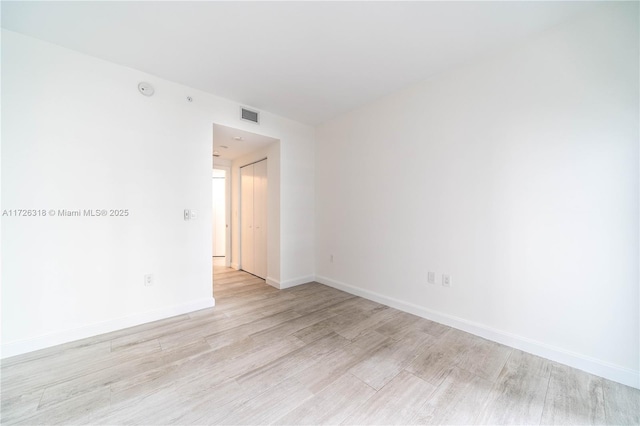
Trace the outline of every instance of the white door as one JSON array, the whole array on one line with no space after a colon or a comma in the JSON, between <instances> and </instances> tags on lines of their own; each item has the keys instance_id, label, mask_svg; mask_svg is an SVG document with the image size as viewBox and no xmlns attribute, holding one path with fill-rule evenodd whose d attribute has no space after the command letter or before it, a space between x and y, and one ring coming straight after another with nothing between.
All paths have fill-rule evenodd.
<instances>
[{"instance_id":1,"label":"white door","mask_svg":"<svg viewBox=\"0 0 640 426\"><path fill-rule=\"evenodd\" d=\"M241 168L241 269L262 278L266 278L267 272L267 161L264 160Z\"/></svg>"},{"instance_id":2,"label":"white door","mask_svg":"<svg viewBox=\"0 0 640 426\"><path fill-rule=\"evenodd\" d=\"M254 274L254 231L253 227L254 217L254 166L250 165L241 168L241 259L241 269Z\"/></svg>"}]
</instances>

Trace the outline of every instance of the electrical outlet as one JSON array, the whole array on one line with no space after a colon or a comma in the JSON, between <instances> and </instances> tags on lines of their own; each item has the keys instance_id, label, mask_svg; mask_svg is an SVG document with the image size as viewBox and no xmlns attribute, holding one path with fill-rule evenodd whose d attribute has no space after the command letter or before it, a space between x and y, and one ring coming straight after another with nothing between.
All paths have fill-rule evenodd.
<instances>
[{"instance_id":1,"label":"electrical outlet","mask_svg":"<svg viewBox=\"0 0 640 426\"><path fill-rule=\"evenodd\" d=\"M442 277L442 286L447 287L451 287L451 276L447 274L443 274Z\"/></svg>"},{"instance_id":2,"label":"electrical outlet","mask_svg":"<svg viewBox=\"0 0 640 426\"><path fill-rule=\"evenodd\" d=\"M185 209L184 212L184 220L186 221L190 220L190 217L191 213L189 209Z\"/></svg>"},{"instance_id":3,"label":"electrical outlet","mask_svg":"<svg viewBox=\"0 0 640 426\"><path fill-rule=\"evenodd\" d=\"M334 259L334 257L332 253L329 257L330 263L333 263Z\"/></svg>"},{"instance_id":4,"label":"electrical outlet","mask_svg":"<svg viewBox=\"0 0 640 426\"><path fill-rule=\"evenodd\" d=\"M195 210L190 210L190 220L194 220L197 219L197 211Z\"/></svg>"},{"instance_id":5,"label":"electrical outlet","mask_svg":"<svg viewBox=\"0 0 640 426\"><path fill-rule=\"evenodd\" d=\"M428 283L433 284L435 284L435 272L428 272Z\"/></svg>"},{"instance_id":6,"label":"electrical outlet","mask_svg":"<svg viewBox=\"0 0 640 426\"><path fill-rule=\"evenodd\" d=\"M153 274L148 274L144 275L144 284L146 287L153 286L154 282L154 278Z\"/></svg>"}]
</instances>

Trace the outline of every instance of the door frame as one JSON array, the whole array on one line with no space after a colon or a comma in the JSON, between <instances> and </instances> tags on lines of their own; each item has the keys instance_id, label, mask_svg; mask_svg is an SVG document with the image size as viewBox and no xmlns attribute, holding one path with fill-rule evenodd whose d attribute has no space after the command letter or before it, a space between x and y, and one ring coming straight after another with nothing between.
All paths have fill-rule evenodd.
<instances>
[{"instance_id":1,"label":"door frame","mask_svg":"<svg viewBox=\"0 0 640 426\"><path fill-rule=\"evenodd\" d=\"M224 170L225 172L225 236L225 266L230 268L231 262L231 222L232 218L231 213L231 166L213 164L213 169Z\"/></svg>"},{"instance_id":2,"label":"door frame","mask_svg":"<svg viewBox=\"0 0 640 426\"><path fill-rule=\"evenodd\" d=\"M216 127L222 127L235 132L240 132L249 139L256 137L261 139L260 144L253 151L234 156L232 160L214 157L214 163L227 165L231 167L231 225L231 252L230 256L231 262L230 267L237 270L241 268L240 250L241 246L241 231L239 221L240 199L240 171L239 167L268 157L269 164L267 175L268 184L267 189L267 272L266 283L280 289L281 261L281 246L282 240L280 219L281 215L281 140L263 133L257 133L255 128L242 125L238 128L238 123L226 123L212 122L212 139L216 144Z\"/></svg>"}]
</instances>

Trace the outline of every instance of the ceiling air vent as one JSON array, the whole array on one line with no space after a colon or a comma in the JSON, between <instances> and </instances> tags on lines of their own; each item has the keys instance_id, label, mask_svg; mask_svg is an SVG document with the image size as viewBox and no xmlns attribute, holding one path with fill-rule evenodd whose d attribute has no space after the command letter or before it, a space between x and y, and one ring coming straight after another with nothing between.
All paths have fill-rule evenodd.
<instances>
[{"instance_id":1,"label":"ceiling air vent","mask_svg":"<svg viewBox=\"0 0 640 426\"><path fill-rule=\"evenodd\" d=\"M241 107L241 119L252 122L258 124L259 124L259 113L255 111L250 110L243 107Z\"/></svg>"}]
</instances>

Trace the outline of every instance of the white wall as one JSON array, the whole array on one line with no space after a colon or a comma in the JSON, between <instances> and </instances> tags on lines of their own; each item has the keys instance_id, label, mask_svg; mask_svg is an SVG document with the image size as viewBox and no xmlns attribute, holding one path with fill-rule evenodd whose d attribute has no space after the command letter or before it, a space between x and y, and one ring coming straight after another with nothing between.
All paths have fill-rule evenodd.
<instances>
[{"instance_id":1,"label":"white wall","mask_svg":"<svg viewBox=\"0 0 640 426\"><path fill-rule=\"evenodd\" d=\"M315 280L315 220L315 151L307 146L300 144L287 144L281 143L280 149L281 167L281 180L289 184L290 195L286 197L281 196L281 228L280 233L283 239L291 243L280 248L283 258L296 258L296 262L281 262L281 279L279 287L284 288L309 282ZM306 206L311 206L302 214L294 214L299 200L303 200ZM315 141L315 131L313 137Z\"/></svg>"},{"instance_id":2,"label":"white wall","mask_svg":"<svg viewBox=\"0 0 640 426\"><path fill-rule=\"evenodd\" d=\"M332 120L318 129L316 153L317 276L324 282L625 383L639 386L639 208L638 3L612 5L606 12L560 26L516 49L440 76ZM452 274L452 288L427 284L427 271Z\"/></svg>"},{"instance_id":3,"label":"white wall","mask_svg":"<svg viewBox=\"0 0 640 426\"><path fill-rule=\"evenodd\" d=\"M196 90L14 33L2 30L2 209L69 209L116 208L129 209L129 218L2 218L2 356L7 356L214 304L211 295L211 213L212 122L273 136L281 141L280 203L288 222L273 227L280 231L278 264L283 266L278 278L285 281L313 273L313 235L304 235L312 240L291 238L297 227L308 222L314 211L313 193L299 194L299 180L313 182L313 128L262 111L260 127L238 120L239 104ZM138 94L137 83L146 80L155 86L156 94L148 98ZM196 221L186 222L181 218L184 207L199 211ZM143 274L154 273L156 282L153 287L143 287ZM191 104L186 101L187 94L195 99ZM292 164L300 159L304 167Z\"/></svg>"}]
</instances>

